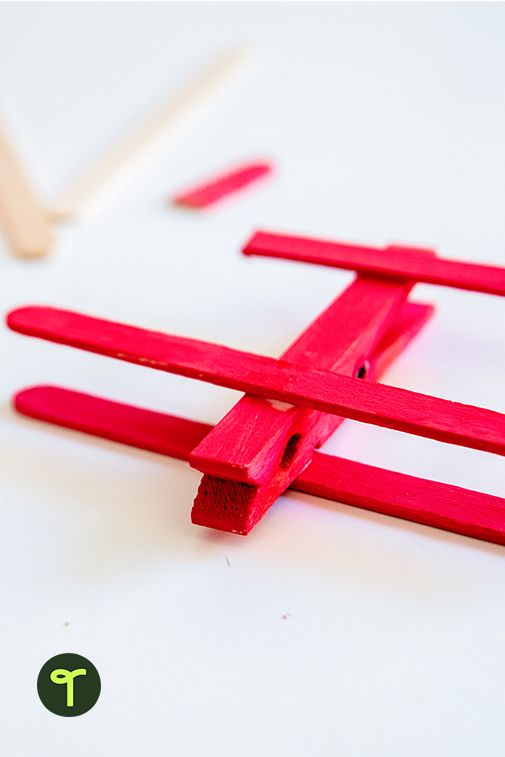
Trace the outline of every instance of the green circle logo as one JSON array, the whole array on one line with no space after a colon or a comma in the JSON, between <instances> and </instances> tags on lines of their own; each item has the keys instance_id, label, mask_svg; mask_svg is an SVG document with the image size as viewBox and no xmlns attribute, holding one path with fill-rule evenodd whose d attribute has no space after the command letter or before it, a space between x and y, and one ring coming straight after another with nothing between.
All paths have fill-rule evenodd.
<instances>
[{"instance_id":1,"label":"green circle logo","mask_svg":"<svg viewBox=\"0 0 505 757\"><path fill-rule=\"evenodd\" d=\"M67 717L72 717L84 714L94 706L100 696L101 686L100 677L96 668L89 660L80 655L72 653L65 653L54 656L43 665L38 675L37 684L38 696L45 707L56 715Z\"/></svg>"}]
</instances>

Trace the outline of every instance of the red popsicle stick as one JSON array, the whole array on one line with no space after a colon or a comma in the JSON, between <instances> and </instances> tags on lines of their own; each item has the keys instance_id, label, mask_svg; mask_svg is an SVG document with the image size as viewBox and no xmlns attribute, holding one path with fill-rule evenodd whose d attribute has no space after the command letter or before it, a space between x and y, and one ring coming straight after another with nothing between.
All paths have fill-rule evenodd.
<instances>
[{"instance_id":1,"label":"red popsicle stick","mask_svg":"<svg viewBox=\"0 0 505 757\"><path fill-rule=\"evenodd\" d=\"M268 163L251 163L239 167L220 176L216 177L179 194L174 199L174 203L193 208L202 208L210 206L227 196L244 188L248 185L271 172L273 167Z\"/></svg>"},{"instance_id":2,"label":"red popsicle stick","mask_svg":"<svg viewBox=\"0 0 505 757\"><path fill-rule=\"evenodd\" d=\"M21 414L43 421L170 457L187 461L191 451L205 436L212 429L211 425L188 420L171 415L140 408L83 393L52 386L44 386L29 387L17 393L14 398L14 407Z\"/></svg>"},{"instance_id":3,"label":"red popsicle stick","mask_svg":"<svg viewBox=\"0 0 505 757\"><path fill-rule=\"evenodd\" d=\"M372 511L499 544L505 546L505 499L455 486L407 475L316 452L312 463L294 482L293 489Z\"/></svg>"},{"instance_id":4,"label":"red popsicle stick","mask_svg":"<svg viewBox=\"0 0 505 757\"><path fill-rule=\"evenodd\" d=\"M420 250L418 257L412 248L392 246L384 248L369 247L259 231L252 236L243 248L243 254L286 259L351 270L375 276L415 281L504 296L505 292L505 268L457 261L435 257L426 257L425 252Z\"/></svg>"},{"instance_id":5,"label":"red popsicle stick","mask_svg":"<svg viewBox=\"0 0 505 757\"><path fill-rule=\"evenodd\" d=\"M373 511L502 545L505 545L505 499L455 486L431 481L362 464L316 452L310 465L291 485L292 489ZM122 404L59 388L43 386L22 391L15 398L16 409L22 414L62 426L180 459L187 460L195 444L202 440L211 427L205 424Z\"/></svg>"},{"instance_id":6,"label":"red popsicle stick","mask_svg":"<svg viewBox=\"0 0 505 757\"><path fill-rule=\"evenodd\" d=\"M157 369L309 408L450 443L505 455L505 415L486 409L467 405L381 384L368 384L358 379L228 348L203 341L173 336L46 307L27 307L9 313L8 326L16 331Z\"/></svg>"}]
</instances>

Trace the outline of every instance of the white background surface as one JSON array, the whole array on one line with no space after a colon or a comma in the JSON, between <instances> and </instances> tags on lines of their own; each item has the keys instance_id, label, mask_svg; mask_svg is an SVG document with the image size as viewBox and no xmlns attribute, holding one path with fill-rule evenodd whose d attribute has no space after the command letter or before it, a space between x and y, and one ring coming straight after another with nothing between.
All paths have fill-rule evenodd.
<instances>
[{"instance_id":1,"label":"white background surface","mask_svg":"<svg viewBox=\"0 0 505 757\"><path fill-rule=\"evenodd\" d=\"M56 383L210 422L218 420L239 394L0 331L0 411L2 663L0 680L2 753L13 755L245 755L397 757L504 755L505 581L504 549L294 493L282 498L247 539L191 526L188 513L200 477L188 465L15 417L8 397L19 387L41 382ZM501 5L118 4L0 6L0 72L3 112L36 184L48 200L126 128L221 50L246 41L258 51L259 68L242 86L93 218L60 229L58 249L50 260L26 264L0 248L1 311L30 302L47 303L275 355L353 278L349 273L239 256L240 245L254 228L263 227L380 244L397 241L435 246L443 255L504 264L505 8ZM496 298L418 286L415 297L437 303L438 315L387 376L387 382L504 411L504 303ZM326 447L344 456L505 496L504 459L348 422ZM79 718L58 718L41 707L35 688L38 670L50 656L67 650L86 655L95 663L102 677L102 695L94 710ZM215 170L256 155L272 158L279 167L276 177L205 215L167 208L166 196Z\"/></svg>"}]
</instances>

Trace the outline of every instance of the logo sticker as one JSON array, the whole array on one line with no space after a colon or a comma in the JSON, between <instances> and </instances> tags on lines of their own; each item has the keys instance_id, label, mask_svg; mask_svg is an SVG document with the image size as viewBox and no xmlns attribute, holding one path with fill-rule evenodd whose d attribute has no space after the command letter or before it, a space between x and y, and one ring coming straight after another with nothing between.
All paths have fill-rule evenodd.
<instances>
[{"instance_id":1,"label":"logo sticker","mask_svg":"<svg viewBox=\"0 0 505 757\"><path fill-rule=\"evenodd\" d=\"M39 673L37 681L37 689L40 700L46 708L55 714L66 717L73 717L83 714L91 709L96 703L100 695L101 687L100 677L96 668L88 659L80 655L71 653L65 653L54 656L43 665Z\"/></svg>"}]
</instances>

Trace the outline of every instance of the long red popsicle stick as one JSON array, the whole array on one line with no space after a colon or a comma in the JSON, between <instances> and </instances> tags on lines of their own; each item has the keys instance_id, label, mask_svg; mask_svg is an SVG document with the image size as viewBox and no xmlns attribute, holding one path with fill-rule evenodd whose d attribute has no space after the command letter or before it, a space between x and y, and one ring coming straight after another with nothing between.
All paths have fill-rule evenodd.
<instances>
[{"instance_id":1,"label":"long red popsicle stick","mask_svg":"<svg viewBox=\"0 0 505 757\"><path fill-rule=\"evenodd\" d=\"M187 460L190 454L203 440L215 426L132 406L82 393L51 386L37 386L18 392L14 398L14 406L18 412L37 419L175 458ZM374 355L373 367L376 374L380 375L411 340L431 315L433 307L416 303L407 303L402 310L398 321L381 342Z\"/></svg>"},{"instance_id":2,"label":"long red popsicle stick","mask_svg":"<svg viewBox=\"0 0 505 757\"><path fill-rule=\"evenodd\" d=\"M386 470L315 452L310 466L290 485L292 489L372 511L495 543L505 546L505 499L487 494ZM194 446L200 442L211 429L209 425L110 401L80 393L50 386L39 386L19 392L14 401L18 412L34 418L182 460L187 460Z\"/></svg>"},{"instance_id":3,"label":"long red popsicle stick","mask_svg":"<svg viewBox=\"0 0 505 757\"><path fill-rule=\"evenodd\" d=\"M450 443L505 455L505 415L491 410L467 405L381 384L369 384L354 378L232 349L207 342L164 334L52 308L34 306L18 309L8 315L8 325L15 331L153 368L261 396L282 401L365 422Z\"/></svg>"},{"instance_id":4,"label":"long red popsicle stick","mask_svg":"<svg viewBox=\"0 0 505 757\"><path fill-rule=\"evenodd\" d=\"M241 166L220 176L215 177L199 185L193 187L177 195L174 199L174 203L193 208L204 208L216 203L225 197L242 189L271 172L272 168L270 163L252 163Z\"/></svg>"},{"instance_id":5,"label":"long red popsicle stick","mask_svg":"<svg viewBox=\"0 0 505 757\"><path fill-rule=\"evenodd\" d=\"M350 270L381 277L402 279L503 296L505 295L505 268L426 256L425 251L420 250L417 258L412 248L405 248L394 246L380 248L347 244L304 237L258 231L248 240L243 249L244 254L291 260Z\"/></svg>"}]
</instances>

